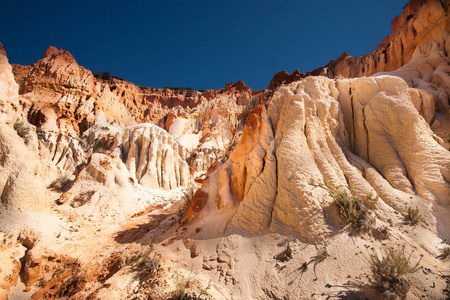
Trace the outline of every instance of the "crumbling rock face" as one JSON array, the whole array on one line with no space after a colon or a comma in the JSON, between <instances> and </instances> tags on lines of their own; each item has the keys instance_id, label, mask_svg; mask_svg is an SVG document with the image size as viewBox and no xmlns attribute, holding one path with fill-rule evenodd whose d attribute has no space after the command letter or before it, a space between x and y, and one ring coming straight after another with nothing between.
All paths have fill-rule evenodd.
<instances>
[{"instance_id":1,"label":"crumbling rock face","mask_svg":"<svg viewBox=\"0 0 450 300\"><path fill-rule=\"evenodd\" d=\"M410 87L416 89L412 91L412 98L416 107L420 104L419 110L430 125L434 117L434 111L447 115L450 110L450 62L448 56L450 49L450 33L447 34L442 36L442 40L438 41L433 40L423 43L416 48L412 57L409 62L397 70L390 72L382 72L378 74L388 74L397 76L403 78Z\"/></svg>"},{"instance_id":2,"label":"crumbling rock face","mask_svg":"<svg viewBox=\"0 0 450 300\"><path fill-rule=\"evenodd\" d=\"M11 67L8 62L7 56L2 44L0 42L0 121L11 123L9 122L15 121L16 116L17 117L15 112L19 109L18 96L18 86L14 79L12 72Z\"/></svg>"},{"instance_id":3,"label":"crumbling rock face","mask_svg":"<svg viewBox=\"0 0 450 300\"><path fill-rule=\"evenodd\" d=\"M337 81L337 87L339 91L339 100L344 116L344 122L348 136L350 146L353 152L368 162L395 188L409 194L417 194L427 201L449 205L450 193L449 176L450 164L450 153L440 145L441 140L434 135L427 124L417 113L410 101L407 87L404 81L397 77L382 76L373 78L365 78L349 81Z\"/></svg>"},{"instance_id":4,"label":"crumbling rock face","mask_svg":"<svg viewBox=\"0 0 450 300\"><path fill-rule=\"evenodd\" d=\"M206 90L203 95L208 101L221 96L228 96L231 98L235 98L244 95L250 96L259 94L263 92L264 91L255 91L250 88L246 86L245 82L241 80L238 81L234 83L232 82L226 84L222 89L215 91L217 90Z\"/></svg>"},{"instance_id":5,"label":"crumbling rock face","mask_svg":"<svg viewBox=\"0 0 450 300\"><path fill-rule=\"evenodd\" d=\"M406 81L409 87L419 89L419 91L412 91L411 95L417 109L431 126L434 116L434 110L447 115L449 110L450 80L449 72L450 68L448 57L450 41L448 15L448 2L437 0L427 1L417 0L408 2L405 6L403 12L392 21L392 35L385 37L375 51L355 58L345 52L337 59L331 61L325 66L304 74L295 71L292 75L284 71L277 73L270 82L268 88L273 90L282 84L287 84L310 75L315 76L324 76L331 78L338 76L349 78L368 76L381 72L401 77ZM429 95L433 96L435 104L430 101Z\"/></svg>"},{"instance_id":6,"label":"crumbling rock face","mask_svg":"<svg viewBox=\"0 0 450 300\"><path fill-rule=\"evenodd\" d=\"M16 128L17 130L12 129L13 125L4 122L11 123L16 120L18 109L18 86L13 80L13 75L4 50L0 44L0 102L3 117L0 118L0 180L1 208L6 208L14 210L19 210L26 209L31 211L36 210L40 210L45 208L44 200L45 188L41 179L42 172L38 157L33 151L32 147L27 147L26 143L27 138L33 139L33 134L31 128ZM21 136L17 135L20 130Z\"/></svg>"},{"instance_id":7,"label":"crumbling rock face","mask_svg":"<svg viewBox=\"0 0 450 300\"><path fill-rule=\"evenodd\" d=\"M267 101L264 93L252 95L248 92L238 93L232 90L239 86L238 82L231 86L231 91L224 94L220 94L209 101L204 101L196 107L193 111L182 114L178 112L169 115L168 121L166 125L167 130L186 151L181 156L186 159L189 165L193 170L196 177L202 176L214 162L221 161L237 143L244 127L245 121L249 112L258 105ZM242 83L244 91L248 88Z\"/></svg>"},{"instance_id":8,"label":"crumbling rock face","mask_svg":"<svg viewBox=\"0 0 450 300\"><path fill-rule=\"evenodd\" d=\"M369 192L376 193L389 205L407 205L410 196L418 195L422 202L449 205L450 193L450 153L443 148L426 123L413 106L406 83L398 77L382 76L371 78L332 80L322 77L310 77L277 90L268 105L268 110L263 106L257 107L249 116L241 140L230 156L229 161L212 173L203 186L204 193L209 195L204 211L209 215L212 211L224 217L219 229L228 232L238 231L259 232L270 230L298 235L306 241L316 243L332 230L327 223L323 210L333 202L328 192L337 186L353 185L362 196Z\"/></svg>"},{"instance_id":9,"label":"crumbling rock face","mask_svg":"<svg viewBox=\"0 0 450 300\"><path fill-rule=\"evenodd\" d=\"M273 90L280 86L284 84L286 85L295 81L297 81L301 79L302 78L306 77L306 74L304 74L300 73L298 69L296 69L293 74L291 74L283 70L274 75L269 84L267 88L267 89L272 90Z\"/></svg>"},{"instance_id":10,"label":"crumbling rock face","mask_svg":"<svg viewBox=\"0 0 450 300\"><path fill-rule=\"evenodd\" d=\"M46 131L40 130L38 134L40 146L40 152L41 156L49 158L53 164L57 166L63 173L69 172L70 173L74 172L76 168L84 162L86 158L86 155L81 145L81 142L77 139L59 132Z\"/></svg>"},{"instance_id":11,"label":"crumbling rock face","mask_svg":"<svg viewBox=\"0 0 450 300\"><path fill-rule=\"evenodd\" d=\"M116 102L121 103L134 118L138 122L150 122L158 125L164 128L164 120L170 109L178 106L184 108L192 108L196 106L204 99L201 92L189 89L173 88L156 88L142 87L121 79L111 76L97 75L97 89L100 93L100 97L105 101L111 103Z\"/></svg>"},{"instance_id":12,"label":"crumbling rock face","mask_svg":"<svg viewBox=\"0 0 450 300\"><path fill-rule=\"evenodd\" d=\"M338 59L325 66L331 73L334 77L340 75L348 78L367 76L383 71L392 71L399 68L410 61L416 48L423 43L434 40L440 43L445 42L449 31L448 14L448 4L444 1L437 0L427 1L417 0L408 2L405 6L403 12L392 21L392 31L391 35L384 38L381 43L374 52L355 58L345 53ZM311 72L311 75L319 75L323 68L320 68Z\"/></svg>"},{"instance_id":13,"label":"crumbling rock face","mask_svg":"<svg viewBox=\"0 0 450 300\"><path fill-rule=\"evenodd\" d=\"M82 67L77 64L74 57L67 51L55 48L56 47L49 47L44 54L44 57L35 64L26 78L27 93L37 89L51 87L54 91L58 91L62 92L69 89L75 89L87 95L94 89L95 84L93 74L88 70Z\"/></svg>"},{"instance_id":14,"label":"crumbling rock face","mask_svg":"<svg viewBox=\"0 0 450 300\"><path fill-rule=\"evenodd\" d=\"M144 186L154 188L161 188L168 190L180 187L187 187L190 182L190 174L189 167L185 161L181 158L182 149L178 143L164 130L152 124L139 124L125 129L123 134L121 147L122 151L122 158L126 165L132 177L139 183Z\"/></svg>"},{"instance_id":15,"label":"crumbling rock face","mask_svg":"<svg viewBox=\"0 0 450 300\"><path fill-rule=\"evenodd\" d=\"M120 102L112 102L107 98L103 99L99 93L96 79L90 71L78 65L73 56L68 52L51 46L45 53L43 58L33 65L26 67L14 65L16 81L20 83L20 92L22 101L29 104L28 117L31 124L38 126L45 126L48 121L53 130L58 130L72 134L80 134L91 124L99 111L104 111L107 116L125 124L133 124L134 120Z\"/></svg>"},{"instance_id":16,"label":"crumbling rock face","mask_svg":"<svg viewBox=\"0 0 450 300\"><path fill-rule=\"evenodd\" d=\"M23 139L17 135L15 131L4 123L0 121L0 184L1 202L3 207L8 209L15 210L37 211L44 210L47 206L45 203L45 186L41 179L43 174L38 156L27 147Z\"/></svg>"}]
</instances>

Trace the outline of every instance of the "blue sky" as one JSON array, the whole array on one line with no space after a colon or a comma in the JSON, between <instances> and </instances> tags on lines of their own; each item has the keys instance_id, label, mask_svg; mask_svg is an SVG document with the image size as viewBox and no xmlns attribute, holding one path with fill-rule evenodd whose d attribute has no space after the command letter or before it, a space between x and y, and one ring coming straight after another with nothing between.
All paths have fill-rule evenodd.
<instances>
[{"instance_id":1,"label":"blue sky","mask_svg":"<svg viewBox=\"0 0 450 300\"><path fill-rule=\"evenodd\" d=\"M181 1L162 0L158 1L118 1L102 0L80 1L23 1L17 0L4 2L0 11L0 40L7 52L10 63L28 64L39 60L50 45L67 50L74 55L78 63L94 72L107 72L140 85L155 87L176 86L198 89L219 89L230 81L244 80L248 86L256 90L265 88L274 74L282 69L292 73L297 67L303 73L327 64L332 59L337 59L345 50L355 57L372 51L391 30L390 21L401 12L407 0L347 1L298 0L258 1L205 1L201 0Z\"/></svg>"}]
</instances>

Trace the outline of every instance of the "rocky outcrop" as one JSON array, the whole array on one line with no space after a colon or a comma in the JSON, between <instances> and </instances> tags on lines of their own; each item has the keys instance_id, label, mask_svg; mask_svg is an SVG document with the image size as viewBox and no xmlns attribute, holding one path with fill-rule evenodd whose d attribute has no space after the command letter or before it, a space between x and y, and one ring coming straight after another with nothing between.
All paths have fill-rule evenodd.
<instances>
[{"instance_id":1,"label":"rocky outcrop","mask_svg":"<svg viewBox=\"0 0 450 300\"><path fill-rule=\"evenodd\" d=\"M15 124L14 129L12 123L18 116L18 86L13 79L13 75L4 50L0 44L0 104L2 108L0 120L0 188L1 202L0 209L10 209L15 211L26 210L32 211L45 209L45 188L41 179L42 173L41 166L37 154L33 152L32 147L27 147L28 142L35 137L32 128L20 123Z\"/></svg>"},{"instance_id":2,"label":"rocky outcrop","mask_svg":"<svg viewBox=\"0 0 450 300\"><path fill-rule=\"evenodd\" d=\"M62 173L71 173L75 171L78 166L85 162L86 158L86 155L79 140L59 132L39 130L38 132L40 151L40 155L43 157L48 157L54 165L60 169Z\"/></svg>"},{"instance_id":3,"label":"rocky outcrop","mask_svg":"<svg viewBox=\"0 0 450 300\"><path fill-rule=\"evenodd\" d=\"M401 67L410 61L417 47L423 43L432 40L445 44L446 42L449 29L448 16L448 5L445 1L435 0L430 1L416 0L408 2L405 6L403 12L392 21L392 33L383 39L381 43L374 52L355 58L345 53L338 59L325 66L333 76L356 77L369 76L378 72L385 71L392 71ZM323 68L319 68L311 72L311 75L318 75L322 72Z\"/></svg>"},{"instance_id":4,"label":"rocky outcrop","mask_svg":"<svg viewBox=\"0 0 450 300\"><path fill-rule=\"evenodd\" d=\"M126 107L127 111L131 113L137 122L150 122L158 125L164 128L164 120L170 109L178 106L184 108L192 108L198 105L204 99L202 93L191 89L175 88L171 87L165 88L156 88L142 87L121 79L111 76L100 75L96 75L98 89L102 98L109 102L118 102L122 104Z\"/></svg>"},{"instance_id":5,"label":"rocky outcrop","mask_svg":"<svg viewBox=\"0 0 450 300\"><path fill-rule=\"evenodd\" d=\"M44 210L47 206L45 196L45 187L42 179L43 173L38 156L27 147L23 139L17 135L15 131L4 123L2 121L0 124L0 184L1 202L4 208L19 211L23 210L30 211L37 211Z\"/></svg>"},{"instance_id":6,"label":"rocky outcrop","mask_svg":"<svg viewBox=\"0 0 450 300\"><path fill-rule=\"evenodd\" d=\"M132 124L134 121L122 104L103 101L97 91L96 80L90 71L78 65L73 56L68 52L51 46L45 53L43 58L33 65L26 68L15 65L16 79L20 84L21 101L25 103L29 122L39 127L43 126L54 131L58 130L73 136L83 133L94 121L97 114L104 109L110 118L114 118L125 124ZM25 70L29 70L28 74L24 76Z\"/></svg>"},{"instance_id":7,"label":"rocky outcrop","mask_svg":"<svg viewBox=\"0 0 450 300\"><path fill-rule=\"evenodd\" d=\"M420 104L419 110L430 125L434 117L434 112L442 113L446 115L450 112L450 64L448 60L448 54L450 50L450 33L449 33L440 41L431 40L418 46L409 62L397 70L390 72L382 72L377 74L388 74L397 76L403 78L412 89L411 94L416 107Z\"/></svg>"},{"instance_id":8,"label":"rocky outcrop","mask_svg":"<svg viewBox=\"0 0 450 300\"><path fill-rule=\"evenodd\" d=\"M231 98L235 98L245 94L248 96L255 95L265 92L263 91L255 91L250 88L246 86L245 82L241 80L238 81L234 83L232 82L227 83L222 89L218 90L206 90L203 94L206 100L208 100L208 101L220 96L228 96Z\"/></svg>"},{"instance_id":9,"label":"rocky outcrop","mask_svg":"<svg viewBox=\"0 0 450 300\"><path fill-rule=\"evenodd\" d=\"M403 12L392 21L392 34L385 37L375 51L355 58L345 52L337 60L332 60L325 66L304 74L297 71L291 75L284 71L277 73L270 82L268 88L272 90L282 84L287 84L310 75L315 76L321 75L331 78L339 76L350 78L369 76L381 72L391 72L390 74L403 78L411 88L416 88L421 90L411 92L413 101L421 114L431 126L433 120L435 107L437 112L448 115L450 94L449 85L450 79L449 72L450 66L448 61L450 30L448 19L448 5L447 1L434 0L430 1L414 0L405 5ZM431 103L428 94L433 96L435 104Z\"/></svg>"},{"instance_id":10,"label":"rocky outcrop","mask_svg":"<svg viewBox=\"0 0 450 300\"><path fill-rule=\"evenodd\" d=\"M296 69L293 74L291 74L283 70L274 75L269 84L267 88L267 89L272 90L273 90L280 86L284 84L288 84L306 77L306 74L304 74L300 73L298 69Z\"/></svg>"},{"instance_id":11,"label":"rocky outcrop","mask_svg":"<svg viewBox=\"0 0 450 300\"><path fill-rule=\"evenodd\" d=\"M25 100L29 100L31 107L29 113L31 123L35 125L42 124L45 119L43 110L54 110L57 115L58 127L60 120L64 120L75 132L82 133L93 120L98 111L102 110L108 118L112 118L125 125L131 125L137 122L151 122L164 127L165 117L170 109L178 106L184 108L192 108L198 105L204 98L203 93L187 88L151 88L138 86L123 79L107 74L94 74L78 64L70 53L64 50L50 47L45 53L43 58L36 63L29 66L14 65L15 80L20 84L20 92ZM239 89L251 90L243 85L238 85Z\"/></svg>"},{"instance_id":12,"label":"rocky outcrop","mask_svg":"<svg viewBox=\"0 0 450 300\"><path fill-rule=\"evenodd\" d=\"M218 229L228 232L238 231L259 232L270 230L298 235L306 241L317 243L332 229L327 224L324 209L333 201L328 192L337 186L354 186L363 197L368 193L378 194L383 201L394 207L406 207L413 196L416 202L449 205L450 193L450 153L439 144L440 140L435 136L413 106L406 83L398 77L384 76L372 78L333 80L322 77L310 77L277 90L268 105L268 109L260 105L249 115L243 135L226 163L209 176L203 187L204 193L209 195L204 214L212 214L211 210L223 216ZM397 118L400 110L403 118Z\"/></svg>"},{"instance_id":13,"label":"rocky outcrop","mask_svg":"<svg viewBox=\"0 0 450 300\"><path fill-rule=\"evenodd\" d=\"M154 125L145 123L126 128L123 133L121 149L122 151L122 158L131 174L132 178L142 185L151 188L161 188L168 190L180 187L187 187L190 183L190 173L188 165L181 157L183 150L166 131Z\"/></svg>"},{"instance_id":14,"label":"rocky outcrop","mask_svg":"<svg viewBox=\"0 0 450 300\"><path fill-rule=\"evenodd\" d=\"M27 92L37 91L41 89L50 88L54 91L62 93L66 91L76 91L87 96L94 90L95 86L94 78L92 72L78 65L73 56L67 51L55 48L56 47L49 47L44 54L44 57L35 64L26 78L25 84Z\"/></svg>"}]
</instances>

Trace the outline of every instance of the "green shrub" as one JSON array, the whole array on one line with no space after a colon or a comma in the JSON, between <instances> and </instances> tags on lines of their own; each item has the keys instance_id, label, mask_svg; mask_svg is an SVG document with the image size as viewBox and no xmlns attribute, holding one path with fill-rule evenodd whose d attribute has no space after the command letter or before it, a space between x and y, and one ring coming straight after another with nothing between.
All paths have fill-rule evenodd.
<instances>
[{"instance_id":1,"label":"green shrub","mask_svg":"<svg viewBox=\"0 0 450 300\"><path fill-rule=\"evenodd\" d=\"M413 209L412 207L408 207L407 210L407 214L406 218L414 225L416 225L421 221L421 217L419 209L417 207Z\"/></svg>"},{"instance_id":2,"label":"green shrub","mask_svg":"<svg viewBox=\"0 0 450 300\"><path fill-rule=\"evenodd\" d=\"M393 293L404 298L409 289L409 282L404 277L405 275L417 272L421 267L419 264L422 258L420 258L418 262L412 266L410 263L412 252L407 257L405 254L405 245L399 246L396 249L393 248L383 249L384 255L378 256L377 252L373 248L366 259L370 265L371 273L371 280L375 288L382 292Z\"/></svg>"},{"instance_id":3,"label":"green shrub","mask_svg":"<svg viewBox=\"0 0 450 300\"><path fill-rule=\"evenodd\" d=\"M362 204L362 200L356 196L356 191L352 188L350 188L350 193L343 187L334 187L332 195L333 195L334 203L337 206L339 214L345 221L354 225L356 229L360 230L364 229L368 229L374 221L373 219L369 218L368 213L368 209Z\"/></svg>"}]
</instances>

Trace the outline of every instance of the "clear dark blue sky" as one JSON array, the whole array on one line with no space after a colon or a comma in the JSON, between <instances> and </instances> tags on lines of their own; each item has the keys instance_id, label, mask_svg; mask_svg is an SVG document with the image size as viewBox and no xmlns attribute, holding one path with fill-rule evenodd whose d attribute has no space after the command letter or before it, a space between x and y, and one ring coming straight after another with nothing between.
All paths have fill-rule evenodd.
<instances>
[{"instance_id":1,"label":"clear dark blue sky","mask_svg":"<svg viewBox=\"0 0 450 300\"><path fill-rule=\"evenodd\" d=\"M0 13L0 37L11 63L28 64L39 60L49 45L67 50L74 55L78 63L94 72L107 72L140 85L155 87L173 86L190 87L195 89L222 88L225 83L242 79L253 89L265 88L274 74L281 70L292 72L297 68L304 73L326 64L346 51L355 57L371 52L391 30L390 21L401 12L408 0L342 0L338 1L312 0L288 0L268 1L264 0L240 1L191 0L127 1L101 0L79 1L33 1L11 0L2 2Z\"/></svg>"}]
</instances>

